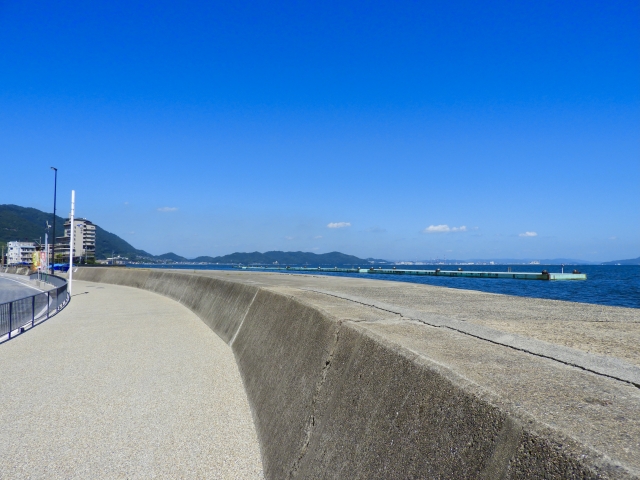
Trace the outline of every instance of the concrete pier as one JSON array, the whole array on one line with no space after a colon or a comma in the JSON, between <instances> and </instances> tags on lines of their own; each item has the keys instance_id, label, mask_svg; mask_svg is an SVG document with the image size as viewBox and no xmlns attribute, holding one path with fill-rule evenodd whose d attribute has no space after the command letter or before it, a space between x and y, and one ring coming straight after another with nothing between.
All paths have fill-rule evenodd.
<instances>
[{"instance_id":1,"label":"concrete pier","mask_svg":"<svg viewBox=\"0 0 640 480\"><path fill-rule=\"evenodd\" d=\"M448 270L435 269L435 270L424 269L370 268L342 268L336 267L332 268L322 267L278 267L244 266L239 268L244 270L263 271L274 271L297 272L314 273L312 272L333 273L349 273L373 275L398 275L421 276L497 279L522 280L562 281L579 280L586 280L588 275L581 273L560 273L538 272L498 272L478 271Z\"/></svg>"},{"instance_id":2,"label":"concrete pier","mask_svg":"<svg viewBox=\"0 0 640 480\"><path fill-rule=\"evenodd\" d=\"M175 301L157 294L128 287L75 281L72 302L58 315L20 336L0 345L0 449L3 458L0 477L9 479L32 478L53 479L86 478L263 478L258 442L248 402L231 349L193 313Z\"/></svg>"}]
</instances>

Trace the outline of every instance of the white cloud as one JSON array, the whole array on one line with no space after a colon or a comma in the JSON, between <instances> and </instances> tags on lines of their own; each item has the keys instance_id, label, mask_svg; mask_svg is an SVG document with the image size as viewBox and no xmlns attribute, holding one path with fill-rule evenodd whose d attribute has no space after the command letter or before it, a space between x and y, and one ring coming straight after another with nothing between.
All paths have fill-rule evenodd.
<instances>
[{"instance_id":1,"label":"white cloud","mask_svg":"<svg viewBox=\"0 0 640 480\"><path fill-rule=\"evenodd\" d=\"M320 235L318 235L312 238L316 239L319 239L324 238Z\"/></svg>"},{"instance_id":2,"label":"white cloud","mask_svg":"<svg viewBox=\"0 0 640 480\"><path fill-rule=\"evenodd\" d=\"M445 224L443 225L431 225L423 230L423 233L438 233L459 232L463 232L467 231L467 226L454 227L450 227Z\"/></svg>"},{"instance_id":3,"label":"white cloud","mask_svg":"<svg viewBox=\"0 0 640 480\"><path fill-rule=\"evenodd\" d=\"M423 232L426 233L438 233L449 232L451 228L447 225L430 225L430 226L424 229Z\"/></svg>"},{"instance_id":4,"label":"white cloud","mask_svg":"<svg viewBox=\"0 0 640 480\"><path fill-rule=\"evenodd\" d=\"M352 223L348 222L332 222L327 225L327 228L333 228L331 229L350 227Z\"/></svg>"},{"instance_id":5,"label":"white cloud","mask_svg":"<svg viewBox=\"0 0 640 480\"><path fill-rule=\"evenodd\" d=\"M527 232L519 234L520 237L534 237L538 235L536 232L528 231Z\"/></svg>"},{"instance_id":6,"label":"white cloud","mask_svg":"<svg viewBox=\"0 0 640 480\"><path fill-rule=\"evenodd\" d=\"M176 207L161 207L157 209L157 211L162 212L173 212L178 210L178 208Z\"/></svg>"}]
</instances>

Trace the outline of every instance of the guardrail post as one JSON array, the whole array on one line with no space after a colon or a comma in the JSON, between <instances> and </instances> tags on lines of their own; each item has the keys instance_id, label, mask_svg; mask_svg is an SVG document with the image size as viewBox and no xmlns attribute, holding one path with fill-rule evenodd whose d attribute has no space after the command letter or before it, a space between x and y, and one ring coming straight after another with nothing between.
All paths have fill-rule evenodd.
<instances>
[{"instance_id":1,"label":"guardrail post","mask_svg":"<svg viewBox=\"0 0 640 480\"><path fill-rule=\"evenodd\" d=\"M13 302L10 302L9 305L9 328L8 339L11 339L12 325L12 308Z\"/></svg>"},{"instance_id":2,"label":"guardrail post","mask_svg":"<svg viewBox=\"0 0 640 480\"><path fill-rule=\"evenodd\" d=\"M35 318L35 299L36 295L32 296L32 327L34 326Z\"/></svg>"},{"instance_id":3,"label":"guardrail post","mask_svg":"<svg viewBox=\"0 0 640 480\"><path fill-rule=\"evenodd\" d=\"M47 293L47 320L49 319L50 307L50 291L45 292Z\"/></svg>"}]
</instances>

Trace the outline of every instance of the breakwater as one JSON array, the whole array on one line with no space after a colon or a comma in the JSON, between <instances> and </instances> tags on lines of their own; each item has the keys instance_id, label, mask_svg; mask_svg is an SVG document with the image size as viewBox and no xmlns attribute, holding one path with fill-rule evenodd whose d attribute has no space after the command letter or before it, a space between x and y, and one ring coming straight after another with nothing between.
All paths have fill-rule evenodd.
<instances>
[{"instance_id":1,"label":"breakwater","mask_svg":"<svg viewBox=\"0 0 640 480\"><path fill-rule=\"evenodd\" d=\"M5 267L0 267L0 272L8 274L29 275L30 271L30 267L26 266L3 266Z\"/></svg>"},{"instance_id":2,"label":"breakwater","mask_svg":"<svg viewBox=\"0 0 640 480\"><path fill-rule=\"evenodd\" d=\"M389 282L242 272L209 272L205 275L136 269L80 268L75 277L86 281L119 284L156 292L186 305L232 347L252 409L261 446L265 475L273 478L636 478L640 467L636 413L640 404L637 357L638 311L532 299L525 299ZM604 321L620 334L601 342L583 332L595 333Z\"/></svg>"},{"instance_id":3,"label":"breakwater","mask_svg":"<svg viewBox=\"0 0 640 480\"><path fill-rule=\"evenodd\" d=\"M498 272L476 271L465 271L461 268L455 271L436 269L432 270L424 269L415 270L411 269L399 269L394 267L390 269L378 268L344 268L336 267L332 268L320 267L277 267L243 266L238 268L245 270L268 271L312 272L331 273L349 273L379 275L404 275L472 278L495 279L532 280L554 281L583 280L587 279L587 275L576 271L573 273L551 273L546 271L538 272Z\"/></svg>"}]
</instances>

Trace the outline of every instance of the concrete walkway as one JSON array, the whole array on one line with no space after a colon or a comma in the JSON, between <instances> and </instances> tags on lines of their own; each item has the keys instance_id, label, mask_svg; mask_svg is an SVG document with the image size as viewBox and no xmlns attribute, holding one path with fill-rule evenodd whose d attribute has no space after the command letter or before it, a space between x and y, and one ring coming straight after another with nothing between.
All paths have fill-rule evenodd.
<instances>
[{"instance_id":1,"label":"concrete walkway","mask_svg":"<svg viewBox=\"0 0 640 480\"><path fill-rule=\"evenodd\" d=\"M30 282L28 277L22 275L0 274L0 303L10 302L22 298L37 294L46 290L37 287L36 282Z\"/></svg>"},{"instance_id":2,"label":"concrete walkway","mask_svg":"<svg viewBox=\"0 0 640 480\"><path fill-rule=\"evenodd\" d=\"M1 478L263 478L259 447L243 385L230 348L185 307L164 297L133 288L74 281L73 299L63 312L32 330L0 346L0 451L2 455Z\"/></svg>"}]
</instances>

